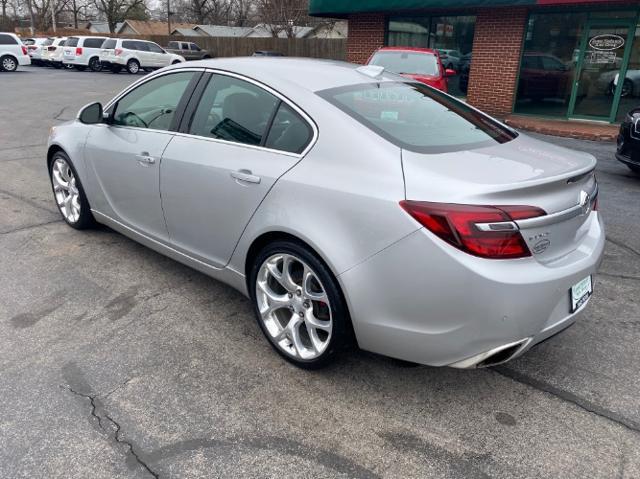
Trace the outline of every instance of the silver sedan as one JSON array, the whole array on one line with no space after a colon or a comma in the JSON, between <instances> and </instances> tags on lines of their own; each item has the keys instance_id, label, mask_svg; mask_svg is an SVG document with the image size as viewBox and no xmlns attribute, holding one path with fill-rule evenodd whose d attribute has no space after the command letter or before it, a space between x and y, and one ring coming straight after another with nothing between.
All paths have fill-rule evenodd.
<instances>
[{"instance_id":1,"label":"silver sedan","mask_svg":"<svg viewBox=\"0 0 640 479\"><path fill-rule=\"evenodd\" d=\"M214 59L166 68L140 79L104 106L94 102L81 110L76 120L52 129L48 146L47 164L57 205L67 224L80 230L100 222L159 252L233 286L251 299L260 328L276 351L299 367L314 368L324 365L352 342L366 350L427 365L469 368L493 365L518 357L534 345L572 324L586 307L593 290L592 278L604 252L604 228L597 206L596 158L541 142L518 132L442 92L374 67L316 60L273 58Z\"/></svg>"}]
</instances>

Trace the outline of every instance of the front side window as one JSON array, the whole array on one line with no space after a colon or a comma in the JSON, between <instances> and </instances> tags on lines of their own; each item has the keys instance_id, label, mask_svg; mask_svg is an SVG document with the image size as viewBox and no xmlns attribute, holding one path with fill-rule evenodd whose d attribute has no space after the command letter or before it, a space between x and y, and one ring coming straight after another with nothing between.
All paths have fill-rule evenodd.
<instances>
[{"instance_id":1,"label":"front side window","mask_svg":"<svg viewBox=\"0 0 640 479\"><path fill-rule=\"evenodd\" d=\"M165 53L163 49L156 44L154 43L150 43L150 42L145 45L147 45L150 52L155 53Z\"/></svg>"},{"instance_id":2,"label":"front side window","mask_svg":"<svg viewBox=\"0 0 640 479\"><path fill-rule=\"evenodd\" d=\"M136 50L141 51L150 51L149 43L148 42L136 41L135 44Z\"/></svg>"},{"instance_id":3,"label":"front side window","mask_svg":"<svg viewBox=\"0 0 640 479\"><path fill-rule=\"evenodd\" d=\"M118 101L114 111L112 124L116 125L168 131L171 127L177 107L195 72L182 72L162 76L149 81L130 92Z\"/></svg>"},{"instance_id":4,"label":"front side window","mask_svg":"<svg viewBox=\"0 0 640 479\"><path fill-rule=\"evenodd\" d=\"M249 82L232 77L220 75L212 75L194 114L189 131L193 135L225 140L250 145L262 145L267 127L279 100L273 95L261 88Z\"/></svg>"},{"instance_id":5,"label":"front side window","mask_svg":"<svg viewBox=\"0 0 640 479\"><path fill-rule=\"evenodd\" d=\"M515 138L517 134L461 102L423 84L405 82L382 82L343 87L318 92L319 95L361 123L389 141L402 148L420 153L441 153L468 150L507 142Z\"/></svg>"},{"instance_id":6,"label":"front side window","mask_svg":"<svg viewBox=\"0 0 640 479\"><path fill-rule=\"evenodd\" d=\"M194 51L200 51L202 50L198 47L199 46L193 43L191 43L190 46L191 46L191 50Z\"/></svg>"},{"instance_id":7,"label":"front side window","mask_svg":"<svg viewBox=\"0 0 640 479\"><path fill-rule=\"evenodd\" d=\"M383 66L388 71L400 74L411 74L439 76L439 69L438 60L434 54L404 51L381 50L375 53L369 64Z\"/></svg>"}]
</instances>

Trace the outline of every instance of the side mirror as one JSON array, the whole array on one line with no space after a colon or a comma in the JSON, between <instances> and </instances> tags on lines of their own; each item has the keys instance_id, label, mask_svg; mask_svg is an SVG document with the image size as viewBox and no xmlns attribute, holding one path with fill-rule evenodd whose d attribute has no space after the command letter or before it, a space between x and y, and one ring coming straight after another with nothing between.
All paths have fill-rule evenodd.
<instances>
[{"instance_id":1,"label":"side mirror","mask_svg":"<svg viewBox=\"0 0 640 479\"><path fill-rule=\"evenodd\" d=\"M97 124L105 122L102 105L98 101L87 105L81 109L77 117L80 122L84 124Z\"/></svg>"},{"instance_id":2,"label":"side mirror","mask_svg":"<svg viewBox=\"0 0 640 479\"><path fill-rule=\"evenodd\" d=\"M444 76L447 77L451 77L456 75L457 74L456 70L450 69L445 69L445 73Z\"/></svg>"}]
</instances>

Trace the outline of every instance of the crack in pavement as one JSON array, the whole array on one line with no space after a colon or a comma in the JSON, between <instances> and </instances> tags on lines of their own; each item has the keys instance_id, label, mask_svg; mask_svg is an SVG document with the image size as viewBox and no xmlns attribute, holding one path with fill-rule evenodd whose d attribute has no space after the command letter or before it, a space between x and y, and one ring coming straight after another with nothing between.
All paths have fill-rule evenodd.
<instances>
[{"instance_id":1,"label":"crack in pavement","mask_svg":"<svg viewBox=\"0 0 640 479\"><path fill-rule=\"evenodd\" d=\"M607 236L606 240L617 246L630 252L634 254L635 255L640 256L640 251L637 250L632 247L627 245L619 240L615 240Z\"/></svg>"},{"instance_id":2,"label":"crack in pavement","mask_svg":"<svg viewBox=\"0 0 640 479\"><path fill-rule=\"evenodd\" d=\"M629 275L618 274L599 271L596 274L608 277L623 279L640 281L640 277Z\"/></svg>"},{"instance_id":3,"label":"crack in pavement","mask_svg":"<svg viewBox=\"0 0 640 479\"><path fill-rule=\"evenodd\" d=\"M20 149L36 147L42 146L46 146L46 143L40 143L38 144L24 145L13 147L8 147L0 148L0 151L7 151Z\"/></svg>"},{"instance_id":4,"label":"crack in pavement","mask_svg":"<svg viewBox=\"0 0 640 479\"><path fill-rule=\"evenodd\" d=\"M56 219L51 221L30 225L28 225L16 228L12 230L2 231L0 231L0 235L8 235L14 233L37 228L51 224L63 222L63 220L61 219Z\"/></svg>"},{"instance_id":5,"label":"crack in pavement","mask_svg":"<svg viewBox=\"0 0 640 479\"><path fill-rule=\"evenodd\" d=\"M640 433L640 424L614 412L597 405L588 400L568 391L556 387L548 383L523 374L503 366L491 367L491 371L517 382L521 383L570 403L592 414L599 416L622 426L628 430L636 433Z\"/></svg>"},{"instance_id":6,"label":"crack in pavement","mask_svg":"<svg viewBox=\"0 0 640 479\"><path fill-rule=\"evenodd\" d=\"M92 417L96 419L98 424L99 429L107 435L108 439L113 441L118 444L123 445L128 449L128 453L134 459L135 463L139 465L153 477L159 479L159 474L152 469L138 454L135 449L133 443L121 437L121 425L108 414L101 402L98 395L87 394L76 391L70 385L63 387L73 394L86 399L90 400L91 409L90 413ZM127 384L131 380L128 380L109 393L110 394Z\"/></svg>"},{"instance_id":7,"label":"crack in pavement","mask_svg":"<svg viewBox=\"0 0 640 479\"><path fill-rule=\"evenodd\" d=\"M68 107L69 106L64 106L58 113L53 116L53 119L55 120L62 121L66 121L63 119L58 118L64 113L64 112Z\"/></svg>"}]
</instances>

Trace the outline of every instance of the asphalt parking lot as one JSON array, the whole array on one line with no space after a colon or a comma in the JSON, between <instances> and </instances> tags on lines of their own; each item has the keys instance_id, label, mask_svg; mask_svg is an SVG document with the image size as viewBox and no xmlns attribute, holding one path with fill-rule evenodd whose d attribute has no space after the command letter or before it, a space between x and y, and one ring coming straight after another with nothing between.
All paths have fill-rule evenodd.
<instances>
[{"instance_id":1,"label":"asphalt parking lot","mask_svg":"<svg viewBox=\"0 0 640 479\"><path fill-rule=\"evenodd\" d=\"M506 366L470 371L415 366L356 350L344 356L337 365L317 372L300 371L281 360L271 349L255 321L248 300L230 288L151 251L106 228L82 233L64 225L53 201L45 166L48 127L72 119L81 106L94 100L106 101L136 78L128 74L94 73L23 67L15 74L0 73L0 478L256 477L521 478L639 478L640 470L640 180L613 158L613 144L551 138L547 140L598 156L599 206L607 224L608 239L604 263L595 281L595 295L580 322Z\"/></svg>"}]
</instances>

